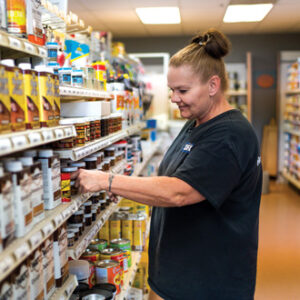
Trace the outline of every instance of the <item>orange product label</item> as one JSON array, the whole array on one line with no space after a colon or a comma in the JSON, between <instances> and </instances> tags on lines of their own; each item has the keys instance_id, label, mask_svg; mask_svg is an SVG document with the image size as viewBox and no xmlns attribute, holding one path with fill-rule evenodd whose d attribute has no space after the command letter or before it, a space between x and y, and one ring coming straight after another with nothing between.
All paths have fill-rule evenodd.
<instances>
[{"instance_id":1,"label":"orange product label","mask_svg":"<svg viewBox=\"0 0 300 300\"><path fill-rule=\"evenodd\" d=\"M7 9L7 14L8 30L10 33L14 33L25 34L26 32L26 7L25 0L8 0L6 1Z\"/></svg>"},{"instance_id":2,"label":"orange product label","mask_svg":"<svg viewBox=\"0 0 300 300\"><path fill-rule=\"evenodd\" d=\"M113 266L115 267L102 268L96 267L96 273L97 283L108 283L113 284L115 285L117 290L117 294L119 294L121 290L121 270L120 266Z\"/></svg>"},{"instance_id":3,"label":"orange product label","mask_svg":"<svg viewBox=\"0 0 300 300\"><path fill-rule=\"evenodd\" d=\"M117 95L117 110L121 110L124 109L124 96L121 95Z\"/></svg>"},{"instance_id":4,"label":"orange product label","mask_svg":"<svg viewBox=\"0 0 300 300\"><path fill-rule=\"evenodd\" d=\"M121 220L111 220L109 221L110 227L110 239L116 239L121 238Z\"/></svg>"}]
</instances>

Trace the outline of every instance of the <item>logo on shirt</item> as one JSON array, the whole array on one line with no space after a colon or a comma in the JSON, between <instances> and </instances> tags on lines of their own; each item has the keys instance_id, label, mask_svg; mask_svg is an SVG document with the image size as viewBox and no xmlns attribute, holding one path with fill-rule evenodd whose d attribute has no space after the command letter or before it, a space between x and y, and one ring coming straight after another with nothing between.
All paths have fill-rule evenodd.
<instances>
[{"instance_id":1,"label":"logo on shirt","mask_svg":"<svg viewBox=\"0 0 300 300\"><path fill-rule=\"evenodd\" d=\"M188 143L183 147L182 151L185 152L189 153L191 150L193 146L193 144L189 143Z\"/></svg>"},{"instance_id":2,"label":"logo on shirt","mask_svg":"<svg viewBox=\"0 0 300 300\"><path fill-rule=\"evenodd\" d=\"M257 165L258 167L261 163L261 158L262 157L258 156L257 161Z\"/></svg>"}]
</instances>

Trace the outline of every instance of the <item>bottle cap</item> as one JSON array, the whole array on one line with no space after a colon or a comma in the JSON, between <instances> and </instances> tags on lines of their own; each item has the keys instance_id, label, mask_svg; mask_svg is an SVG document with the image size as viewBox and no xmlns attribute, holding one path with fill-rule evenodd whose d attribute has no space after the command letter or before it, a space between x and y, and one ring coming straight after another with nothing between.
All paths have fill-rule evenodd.
<instances>
[{"instance_id":1,"label":"bottle cap","mask_svg":"<svg viewBox=\"0 0 300 300\"><path fill-rule=\"evenodd\" d=\"M18 158L19 162L20 160L22 164L24 166L32 166L33 164L33 158L31 157L22 157Z\"/></svg>"},{"instance_id":2,"label":"bottle cap","mask_svg":"<svg viewBox=\"0 0 300 300\"><path fill-rule=\"evenodd\" d=\"M1 64L6 65L4 66L14 67L15 65L15 63L13 59L3 59L5 60L1 60Z\"/></svg>"},{"instance_id":3,"label":"bottle cap","mask_svg":"<svg viewBox=\"0 0 300 300\"><path fill-rule=\"evenodd\" d=\"M39 150L39 157L43 157L48 158L53 156L53 150L49 149L42 149L44 150Z\"/></svg>"},{"instance_id":4,"label":"bottle cap","mask_svg":"<svg viewBox=\"0 0 300 300\"><path fill-rule=\"evenodd\" d=\"M31 70L31 64L29 63L21 63L17 66L23 70Z\"/></svg>"},{"instance_id":5,"label":"bottle cap","mask_svg":"<svg viewBox=\"0 0 300 300\"><path fill-rule=\"evenodd\" d=\"M5 162L5 167L7 171L12 172L19 172L23 170L22 165L23 164L19 161L9 161Z\"/></svg>"},{"instance_id":6,"label":"bottle cap","mask_svg":"<svg viewBox=\"0 0 300 300\"><path fill-rule=\"evenodd\" d=\"M28 150L24 152L23 153L24 157L34 157L32 158L37 157L37 150Z\"/></svg>"}]
</instances>

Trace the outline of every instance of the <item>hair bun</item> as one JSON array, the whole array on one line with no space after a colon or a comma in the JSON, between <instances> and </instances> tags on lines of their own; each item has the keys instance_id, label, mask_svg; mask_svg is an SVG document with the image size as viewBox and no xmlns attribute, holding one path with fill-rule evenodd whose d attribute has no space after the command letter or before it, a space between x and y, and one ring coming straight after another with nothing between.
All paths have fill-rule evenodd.
<instances>
[{"instance_id":1,"label":"hair bun","mask_svg":"<svg viewBox=\"0 0 300 300\"><path fill-rule=\"evenodd\" d=\"M219 59L225 56L229 53L231 45L229 40L228 39L224 34L219 31L215 29L209 29L207 32L202 35L198 35L196 36L192 39L192 43L197 43L201 46L203 46L206 52L211 56L215 58Z\"/></svg>"}]
</instances>

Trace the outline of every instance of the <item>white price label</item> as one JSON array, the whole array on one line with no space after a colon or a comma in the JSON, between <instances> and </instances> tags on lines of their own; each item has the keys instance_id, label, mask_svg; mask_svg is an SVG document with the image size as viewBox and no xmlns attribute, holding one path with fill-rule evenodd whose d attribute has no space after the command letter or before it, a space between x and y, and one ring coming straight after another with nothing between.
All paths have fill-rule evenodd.
<instances>
[{"instance_id":1,"label":"white price label","mask_svg":"<svg viewBox=\"0 0 300 300\"><path fill-rule=\"evenodd\" d=\"M21 45L22 45L21 41L15 38L11 37L9 37L9 45L12 47L16 48L21 49Z\"/></svg>"},{"instance_id":2,"label":"white price label","mask_svg":"<svg viewBox=\"0 0 300 300\"><path fill-rule=\"evenodd\" d=\"M41 137L40 133L34 132L35 133L30 133L28 134L28 138L31 144L36 144L41 142Z\"/></svg>"},{"instance_id":3,"label":"white price label","mask_svg":"<svg viewBox=\"0 0 300 300\"><path fill-rule=\"evenodd\" d=\"M2 152L6 152L11 150L12 149L12 145L10 140L7 138L3 139L0 139L0 153Z\"/></svg>"},{"instance_id":4,"label":"white price label","mask_svg":"<svg viewBox=\"0 0 300 300\"><path fill-rule=\"evenodd\" d=\"M39 231L35 233L29 240L29 241L31 248L35 247L36 246L40 243L42 239L42 235L41 231Z\"/></svg>"},{"instance_id":5,"label":"white price label","mask_svg":"<svg viewBox=\"0 0 300 300\"><path fill-rule=\"evenodd\" d=\"M26 51L34 53L37 52L35 50L35 46L32 45L32 44L25 42L24 41L24 46Z\"/></svg>"},{"instance_id":6,"label":"white price label","mask_svg":"<svg viewBox=\"0 0 300 300\"><path fill-rule=\"evenodd\" d=\"M63 222L63 218L61 214L60 214L56 216L53 220L56 227L57 227Z\"/></svg>"},{"instance_id":7,"label":"white price label","mask_svg":"<svg viewBox=\"0 0 300 300\"><path fill-rule=\"evenodd\" d=\"M47 225L43 227L42 231L46 237L48 235L54 230L54 227L52 223L48 223Z\"/></svg>"},{"instance_id":8,"label":"white price label","mask_svg":"<svg viewBox=\"0 0 300 300\"><path fill-rule=\"evenodd\" d=\"M55 135L57 139L60 139L64 137L64 133L62 129L55 129L54 132L55 130Z\"/></svg>"},{"instance_id":9,"label":"white price label","mask_svg":"<svg viewBox=\"0 0 300 300\"><path fill-rule=\"evenodd\" d=\"M69 207L62 212L62 216L65 221L72 213L72 207L71 206Z\"/></svg>"},{"instance_id":10,"label":"white price label","mask_svg":"<svg viewBox=\"0 0 300 300\"><path fill-rule=\"evenodd\" d=\"M30 254L30 249L28 244L26 243L25 243L20 246L14 251L14 255L17 260L20 260Z\"/></svg>"},{"instance_id":11,"label":"white price label","mask_svg":"<svg viewBox=\"0 0 300 300\"><path fill-rule=\"evenodd\" d=\"M72 128L64 128L65 137L69 137L73 136L73 133Z\"/></svg>"},{"instance_id":12,"label":"white price label","mask_svg":"<svg viewBox=\"0 0 300 300\"><path fill-rule=\"evenodd\" d=\"M28 143L25 136L23 135L21 136L15 136L11 138L12 142L14 148L20 148L25 147Z\"/></svg>"},{"instance_id":13,"label":"white price label","mask_svg":"<svg viewBox=\"0 0 300 300\"><path fill-rule=\"evenodd\" d=\"M11 269L14 264L14 261L12 257L10 256L8 256L0 260L0 274L2 275L8 271L10 269Z\"/></svg>"},{"instance_id":14,"label":"white price label","mask_svg":"<svg viewBox=\"0 0 300 300\"><path fill-rule=\"evenodd\" d=\"M47 57L47 50L41 47L37 48L39 49L39 55L43 57Z\"/></svg>"},{"instance_id":15,"label":"white price label","mask_svg":"<svg viewBox=\"0 0 300 300\"><path fill-rule=\"evenodd\" d=\"M74 202L71 206L70 209L71 207L71 212L73 213L77 211L77 203Z\"/></svg>"},{"instance_id":16,"label":"white price label","mask_svg":"<svg viewBox=\"0 0 300 300\"><path fill-rule=\"evenodd\" d=\"M42 132L43 137L45 141L49 141L53 139L54 138L53 133L53 132L49 130L46 130Z\"/></svg>"}]
</instances>

